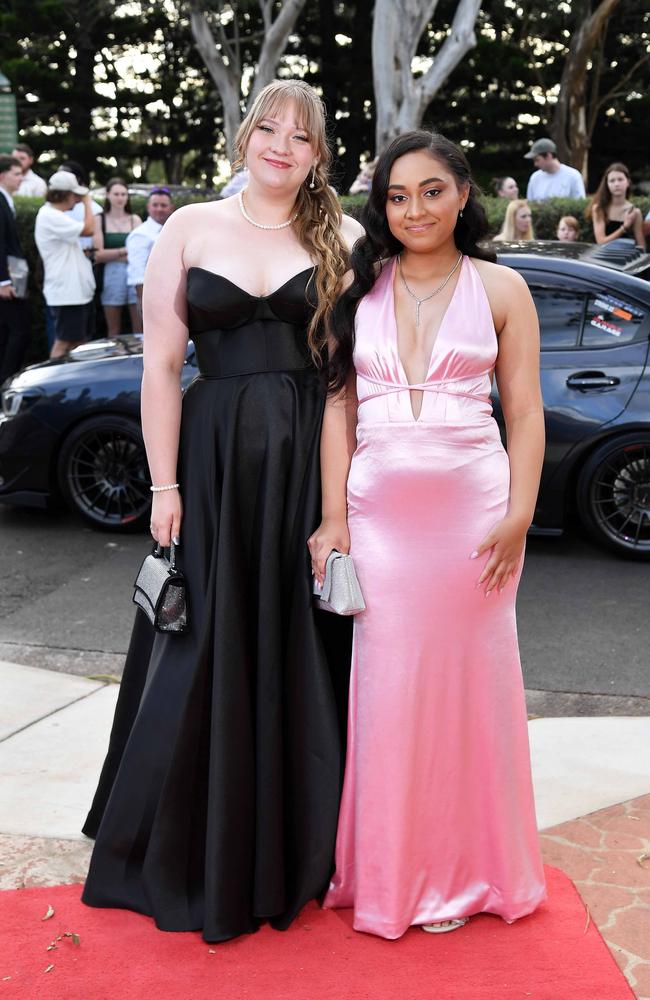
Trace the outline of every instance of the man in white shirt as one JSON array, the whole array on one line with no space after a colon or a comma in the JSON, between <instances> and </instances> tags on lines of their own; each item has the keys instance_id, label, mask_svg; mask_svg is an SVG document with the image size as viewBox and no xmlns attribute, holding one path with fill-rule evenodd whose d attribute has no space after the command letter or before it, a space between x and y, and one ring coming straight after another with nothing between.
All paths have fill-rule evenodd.
<instances>
[{"instance_id":1,"label":"man in white shirt","mask_svg":"<svg viewBox=\"0 0 650 1000\"><path fill-rule=\"evenodd\" d=\"M126 239L127 257L127 285L135 287L140 318L142 318L142 296L146 265L153 246L164 224L174 210L174 206L169 189L164 186L152 189L147 202L147 209L148 217L142 224L131 231Z\"/></svg>"},{"instance_id":2,"label":"man in white shirt","mask_svg":"<svg viewBox=\"0 0 650 1000\"><path fill-rule=\"evenodd\" d=\"M537 140L525 156L526 160L531 158L536 169L529 179L527 190L527 199L537 201L553 198L585 198L585 190L582 176L577 169L561 163L558 158L556 145L551 139L543 138Z\"/></svg>"},{"instance_id":3,"label":"man in white shirt","mask_svg":"<svg viewBox=\"0 0 650 1000\"><path fill-rule=\"evenodd\" d=\"M79 245L79 237L92 235L93 229L93 216L88 188L79 185L74 174L62 170L56 172L49 180L46 201L37 214L35 228L35 240L44 265L43 295L54 316L55 338L50 357L58 357L92 337L93 329L93 302L95 282L91 263ZM84 220L76 221L65 213L79 200L84 204Z\"/></svg>"},{"instance_id":4,"label":"man in white shirt","mask_svg":"<svg viewBox=\"0 0 650 1000\"><path fill-rule=\"evenodd\" d=\"M103 208L97 201L91 198L91 207L94 218L94 228L92 236L82 236L79 241L82 249L92 258L91 252L99 240L102 226L101 219ZM88 187L88 177L81 164L73 160L68 160L61 163L58 169L70 172L74 174L79 185L83 187ZM84 221L84 206L79 200L69 209L67 214L77 221Z\"/></svg>"},{"instance_id":5,"label":"man in white shirt","mask_svg":"<svg viewBox=\"0 0 650 1000\"><path fill-rule=\"evenodd\" d=\"M46 182L38 175L33 171L32 167L35 158L33 150L27 144L21 143L15 146L11 155L19 161L21 165L23 176L20 186L16 194L20 196L27 196L45 198L47 190Z\"/></svg>"}]
</instances>

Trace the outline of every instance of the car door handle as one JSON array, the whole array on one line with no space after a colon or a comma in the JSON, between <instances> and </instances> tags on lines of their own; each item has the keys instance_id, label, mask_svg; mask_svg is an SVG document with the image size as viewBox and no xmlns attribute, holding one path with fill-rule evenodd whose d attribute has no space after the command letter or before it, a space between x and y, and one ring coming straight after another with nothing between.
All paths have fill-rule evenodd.
<instances>
[{"instance_id":1,"label":"car door handle","mask_svg":"<svg viewBox=\"0 0 650 1000\"><path fill-rule=\"evenodd\" d=\"M567 387L582 390L597 388L608 388L620 384L620 379L616 377L606 375L603 371L584 371L575 373L567 378L566 383Z\"/></svg>"}]
</instances>

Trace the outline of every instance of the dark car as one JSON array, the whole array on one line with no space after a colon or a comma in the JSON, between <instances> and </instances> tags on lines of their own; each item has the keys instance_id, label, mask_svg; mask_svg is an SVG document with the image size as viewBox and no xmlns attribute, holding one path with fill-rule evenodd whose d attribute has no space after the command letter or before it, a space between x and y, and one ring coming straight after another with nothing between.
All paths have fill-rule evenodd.
<instances>
[{"instance_id":1,"label":"dark car","mask_svg":"<svg viewBox=\"0 0 650 1000\"><path fill-rule=\"evenodd\" d=\"M113 340L95 341L77 348L61 358L28 367L3 385L2 410L0 417L0 501L42 507L60 496L95 527L120 530L140 528L147 523L150 509L150 481L140 423L140 388L142 376L142 336L126 335ZM196 374L193 346L189 345L181 378L185 388Z\"/></svg>"},{"instance_id":2,"label":"dark car","mask_svg":"<svg viewBox=\"0 0 650 1000\"><path fill-rule=\"evenodd\" d=\"M547 431L547 448L533 527L535 533L560 534L575 510L593 537L622 555L650 559L650 282L625 272L630 260L594 264L587 250L556 243L542 251L525 244L499 247L499 261L519 271L529 284L539 315L542 334L541 372ZM148 524L150 484L139 421L139 400L142 369L141 340L133 336L79 347L63 359L27 368L4 385L0 423L0 501L42 506L59 495L98 528L126 529ZM182 377L184 387L196 375L193 348L189 345ZM494 414L502 422L497 394ZM637 254L636 266L645 266Z\"/></svg>"}]
</instances>

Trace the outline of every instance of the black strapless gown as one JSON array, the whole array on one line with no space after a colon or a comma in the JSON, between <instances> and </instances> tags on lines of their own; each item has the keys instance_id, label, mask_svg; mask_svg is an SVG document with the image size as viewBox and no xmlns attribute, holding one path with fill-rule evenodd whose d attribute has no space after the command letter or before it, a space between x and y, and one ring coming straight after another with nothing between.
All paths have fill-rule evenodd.
<instances>
[{"instance_id":1,"label":"black strapless gown","mask_svg":"<svg viewBox=\"0 0 650 1000\"><path fill-rule=\"evenodd\" d=\"M126 908L151 915L159 928L172 931L202 929L206 941L221 941L256 929L263 920L285 929L306 902L325 891L332 870L342 771L342 743L351 638L350 622L313 610L307 539L318 522L320 502L319 441L325 391L307 350L306 329L310 314L306 291L311 270L297 274L269 297L253 297L223 277L197 267L188 272L189 326L201 372L184 395L178 468L184 507L179 563L187 576L191 625L187 635L155 635L143 613L137 613L108 752L93 805L83 832L97 838L82 899L91 906Z\"/></svg>"}]
</instances>

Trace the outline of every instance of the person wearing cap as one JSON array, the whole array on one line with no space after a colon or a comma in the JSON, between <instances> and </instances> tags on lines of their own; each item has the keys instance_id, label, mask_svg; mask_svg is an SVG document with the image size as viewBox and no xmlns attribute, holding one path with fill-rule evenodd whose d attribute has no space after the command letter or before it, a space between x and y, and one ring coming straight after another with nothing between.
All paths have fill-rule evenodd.
<instances>
[{"instance_id":1,"label":"person wearing cap","mask_svg":"<svg viewBox=\"0 0 650 1000\"><path fill-rule=\"evenodd\" d=\"M94 218L94 227L92 235L80 237L79 242L83 252L93 260L93 252L101 242L101 238L103 206L91 197L91 208ZM79 185L83 187L89 187L88 176L81 164L74 160L66 160L60 164L58 169L70 172L74 174ZM66 213L77 221L83 221L85 212L84 205L78 200Z\"/></svg>"},{"instance_id":2,"label":"person wearing cap","mask_svg":"<svg viewBox=\"0 0 650 1000\"><path fill-rule=\"evenodd\" d=\"M35 241L43 262L44 270L43 295L54 316L55 338L50 357L56 358L91 338L93 322L92 302L95 290L95 282L91 263L79 245L79 237L92 235L94 224L89 189L79 184L74 174L61 169L49 178L46 201L37 214L35 228ZM78 201L84 205L84 218L79 222L65 213Z\"/></svg>"},{"instance_id":3,"label":"person wearing cap","mask_svg":"<svg viewBox=\"0 0 650 1000\"><path fill-rule=\"evenodd\" d=\"M127 257L127 285L135 288L140 318L142 316L142 300L145 271L148 260L154 244L164 224L175 209L169 188L165 187L156 187L151 190L146 204L148 216L146 220L130 232L126 239Z\"/></svg>"},{"instance_id":4,"label":"person wearing cap","mask_svg":"<svg viewBox=\"0 0 650 1000\"><path fill-rule=\"evenodd\" d=\"M560 162L557 156L557 146L550 138L542 138L535 141L524 158L532 160L535 170L529 180L527 190L527 199L537 201L553 198L584 198L586 193L582 176L577 169Z\"/></svg>"}]
</instances>

